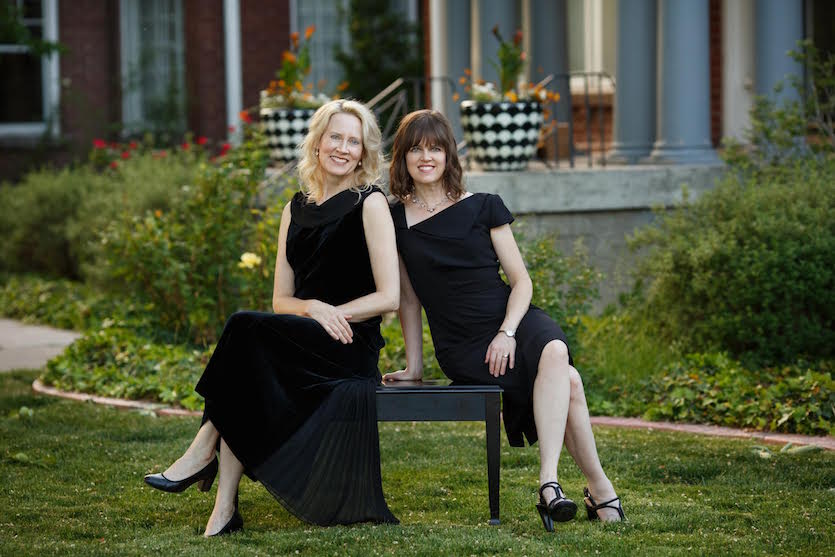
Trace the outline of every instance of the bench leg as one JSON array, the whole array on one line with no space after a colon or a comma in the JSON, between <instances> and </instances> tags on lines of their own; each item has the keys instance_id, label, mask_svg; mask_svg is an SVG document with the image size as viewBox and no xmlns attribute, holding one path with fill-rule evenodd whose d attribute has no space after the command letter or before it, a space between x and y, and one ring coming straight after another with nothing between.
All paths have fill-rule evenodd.
<instances>
[{"instance_id":1,"label":"bench leg","mask_svg":"<svg viewBox=\"0 0 835 557\"><path fill-rule=\"evenodd\" d=\"M500 457L500 395L497 393L485 395L485 413L486 435L489 497L490 517L489 525L496 525L500 524L499 515L499 507Z\"/></svg>"}]
</instances>

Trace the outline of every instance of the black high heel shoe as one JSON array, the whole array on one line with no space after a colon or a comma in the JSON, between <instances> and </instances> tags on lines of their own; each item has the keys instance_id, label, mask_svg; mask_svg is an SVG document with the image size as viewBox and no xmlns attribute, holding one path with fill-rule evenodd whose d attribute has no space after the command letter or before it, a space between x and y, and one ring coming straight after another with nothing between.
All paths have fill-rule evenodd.
<instances>
[{"instance_id":1,"label":"black high heel shoe","mask_svg":"<svg viewBox=\"0 0 835 557\"><path fill-rule=\"evenodd\" d=\"M599 504L596 503L586 486L584 489L584 496L589 501L584 501L586 508L589 521L596 520L600 520L600 518L597 511L603 508L610 508L616 510L618 513L621 521L626 521L626 519L619 496ZM612 505L616 500L618 505Z\"/></svg>"},{"instance_id":2,"label":"black high heel shoe","mask_svg":"<svg viewBox=\"0 0 835 557\"><path fill-rule=\"evenodd\" d=\"M243 530L243 520L238 508L238 494L236 493L234 504L234 512L232 516L222 529L217 532L217 533L205 537L214 537L227 535Z\"/></svg>"},{"instance_id":3,"label":"black high heel shoe","mask_svg":"<svg viewBox=\"0 0 835 557\"><path fill-rule=\"evenodd\" d=\"M564 493L559 483L555 482L546 482L539 489L540 502L535 505L539 513L546 531L550 532L554 531L554 522L565 522L573 519L576 514L577 506L572 500L566 498ZM546 488L553 488L556 494L555 498L546 503L544 499L543 493Z\"/></svg>"},{"instance_id":4,"label":"black high heel shoe","mask_svg":"<svg viewBox=\"0 0 835 557\"><path fill-rule=\"evenodd\" d=\"M182 492L196 482L199 490L204 492L209 491L218 471L218 461L216 457L202 469L190 476L181 480L173 481L165 477L163 473L151 474L144 476L145 483L154 488L162 491L174 493Z\"/></svg>"}]
</instances>

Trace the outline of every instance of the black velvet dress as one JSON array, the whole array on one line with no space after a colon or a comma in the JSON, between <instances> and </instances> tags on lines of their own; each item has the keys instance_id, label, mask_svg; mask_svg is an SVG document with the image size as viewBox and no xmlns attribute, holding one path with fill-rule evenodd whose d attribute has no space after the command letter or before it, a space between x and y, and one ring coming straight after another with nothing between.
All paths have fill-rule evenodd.
<instances>
[{"instance_id":1,"label":"black velvet dress","mask_svg":"<svg viewBox=\"0 0 835 557\"><path fill-rule=\"evenodd\" d=\"M498 195L478 193L461 200L448 208L408 228L403 204L398 202L392 208L398 248L415 291L426 312L438 362L443 371L454 383L497 384L503 387L503 417L509 445L524 446L523 433L531 445L537 441L537 435L533 415L532 391L542 350L549 341L557 339L567 343L564 331L543 311L532 304L519 325L515 336L517 343L514 368L499 377L492 376L484 360L488 347L504 321L510 288L499 276L499 262L490 237L490 229L512 222L513 217Z\"/></svg>"},{"instance_id":2,"label":"black velvet dress","mask_svg":"<svg viewBox=\"0 0 835 557\"><path fill-rule=\"evenodd\" d=\"M195 389L205 398L205 419L210 419L248 474L262 483L290 512L301 519L319 525L349 524L363 521L397 523L384 500L381 483L375 392L380 376L377 366L379 351L384 343L379 331L380 317L352 324L353 342L345 345L331 338L315 320L298 316L256 312L238 312L228 320L214 353ZM292 199L286 254L295 276L295 296L302 299L318 299L335 306L373 292L375 288L362 222L362 203L375 188L359 194L347 189L318 206L306 203L300 192Z\"/></svg>"}]
</instances>

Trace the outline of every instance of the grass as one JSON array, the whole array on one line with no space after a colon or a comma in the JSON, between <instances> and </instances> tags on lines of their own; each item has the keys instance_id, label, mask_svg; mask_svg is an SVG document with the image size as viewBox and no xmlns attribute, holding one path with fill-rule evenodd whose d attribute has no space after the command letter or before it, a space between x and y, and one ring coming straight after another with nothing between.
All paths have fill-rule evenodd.
<instances>
[{"instance_id":1,"label":"grass","mask_svg":"<svg viewBox=\"0 0 835 557\"><path fill-rule=\"evenodd\" d=\"M380 424L384 492L401 525L321 528L303 524L284 511L260 486L245 479L240 492L246 531L225 539L205 540L199 535L212 508L212 496L190 489L180 495L164 494L142 486L141 475L162 469L182 452L200 423L197 419L163 418L33 395L29 387L37 372L21 371L0 375L0 555L550 555L829 554L835 542L831 511L835 506L835 454L821 452L799 455L776 454L767 460L752 452L753 443L662 432L599 428L595 430L601 459L624 500L629 523L610 525L590 523L580 516L551 535L543 531L533 508L537 474L537 448L502 448L501 527L487 526L488 511L483 427L469 423ZM561 480L569 496L579 501L584 481L567 454L561 464Z\"/></svg>"}]
</instances>

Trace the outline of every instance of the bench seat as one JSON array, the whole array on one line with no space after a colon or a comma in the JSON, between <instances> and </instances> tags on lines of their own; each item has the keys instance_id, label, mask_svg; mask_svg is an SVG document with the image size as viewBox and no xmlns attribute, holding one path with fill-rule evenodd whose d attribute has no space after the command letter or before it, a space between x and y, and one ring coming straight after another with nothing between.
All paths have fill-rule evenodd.
<instances>
[{"instance_id":1,"label":"bench seat","mask_svg":"<svg viewBox=\"0 0 835 557\"><path fill-rule=\"evenodd\" d=\"M441 382L428 380L415 382L405 381L385 382L376 388L377 419L382 422L401 421L484 421L486 430L488 493L491 525L499 525L500 436L500 403L501 387L493 385L449 385Z\"/></svg>"}]
</instances>

